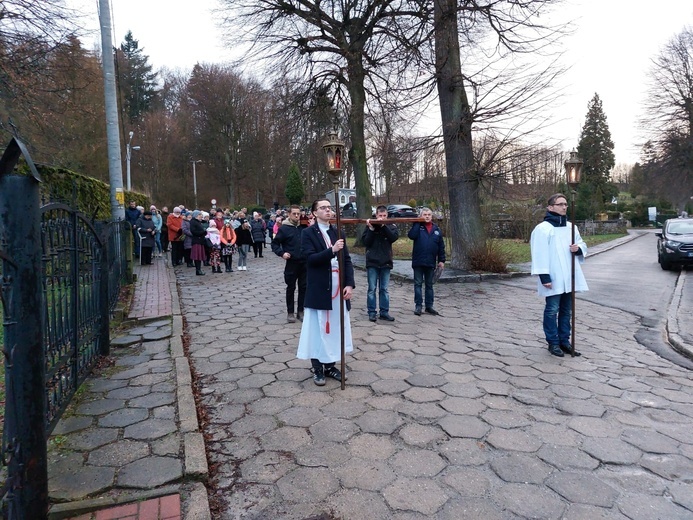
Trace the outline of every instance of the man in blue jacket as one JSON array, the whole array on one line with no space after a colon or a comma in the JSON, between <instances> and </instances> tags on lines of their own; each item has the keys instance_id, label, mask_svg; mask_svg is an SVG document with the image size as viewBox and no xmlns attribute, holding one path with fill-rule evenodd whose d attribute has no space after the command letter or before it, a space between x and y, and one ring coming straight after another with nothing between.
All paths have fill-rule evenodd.
<instances>
[{"instance_id":1,"label":"man in blue jacket","mask_svg":"<svg viewBox=\"0 0 693 520\"><path fill-rule=\"evenodd\" d=\"M129 207L125 209L125 219L131 226L134 244L134 256L139 259L139 237L136 228L136 224L140 217L141 213L137 207L135 201L130 201Z\"/></svg>"},{"instance_id":2,"label":"man in blue jacket","mask_svg":"<svg viewBox=\"0 0 693 520\"><path fill-rule=\"evenodd\" d=\"M433 315L440 315L433 307L434 300L433 277L436 266L443 270L446 259L443 236L439 227L432 222L432 211L428 208L422 208L420 216L424 219L423 223L416 222L408 233L408 237L414 241L412 255L412 265L414 273L415 314L419 317L422 313L422 305L424 301L422 297L422 286L425 281L425 313Z\"/></svg>"}]
</instances>

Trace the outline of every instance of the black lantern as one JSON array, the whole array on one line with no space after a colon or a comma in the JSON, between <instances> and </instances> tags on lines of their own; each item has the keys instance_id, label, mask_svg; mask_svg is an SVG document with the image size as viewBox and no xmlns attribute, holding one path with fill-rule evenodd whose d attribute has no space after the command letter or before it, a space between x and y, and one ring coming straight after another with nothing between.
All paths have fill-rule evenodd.
<instances>
[{"instance_id":1,"label":"black lantern","mask_svg":"<svg viewBox=\"0 0 693 520\"><path fill-rule=\"evenodd\" d=\"M575 190L580 182L581 178L581 170L584 162L577 156L577 152L573 150L570 153L570 157L564 164L566 175L566 182L572 190Z\"/></svg>"},{"instance_id":2,"label":"black lantern","mask_svg":"<svg viewBox=\"0 0 693 520\"><path fill-rule=\"evenodd\" d=\"M333 129L322 146L325 154L326 168L329 173L333 178L333 180L338 179L342 172L344 167L344 154L345 144L338 136L337 131Z\"/></svg>"}]
</instances>

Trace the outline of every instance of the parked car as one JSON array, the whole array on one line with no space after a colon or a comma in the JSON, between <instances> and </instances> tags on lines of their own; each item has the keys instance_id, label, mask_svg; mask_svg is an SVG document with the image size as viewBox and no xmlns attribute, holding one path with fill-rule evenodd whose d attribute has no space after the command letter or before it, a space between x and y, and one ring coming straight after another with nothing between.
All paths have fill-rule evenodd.
<instances>
[{"instance_id":1,"label":"parked car","mask_svg":"<svg viewBox=\"0 0 693 520\"><path fill-rule=\"evenodd\" d=\"M674 265L693 265L693 218L678 218L666 220L661 231L656 233L659 238L657 246L658 252L658 262L663 270L669 270Z\"/></svg>"},{"instance_id":2,"label":"parked car","mask_svg":"<svg viewBox=\"0 0 693 520\"><path fill-rule=\"evenodd\" d=\"M357 212L356 203L350 202L349 202L344 205L342 209L341 216L347 218L353 218L357 216Z\"/></svg>"},{"instance_id":3,"label":"parked car","mask_svg":"<svg viewBox=\"0 0 693 520\"><path fill-rule=\"evenodd\" d=\"M391 205L387 206L388 218L398 218L400 217L415 218L419 216L416 210L410 206L406 205L399 204L397 205Z\"/></svg>"}]
</instances>

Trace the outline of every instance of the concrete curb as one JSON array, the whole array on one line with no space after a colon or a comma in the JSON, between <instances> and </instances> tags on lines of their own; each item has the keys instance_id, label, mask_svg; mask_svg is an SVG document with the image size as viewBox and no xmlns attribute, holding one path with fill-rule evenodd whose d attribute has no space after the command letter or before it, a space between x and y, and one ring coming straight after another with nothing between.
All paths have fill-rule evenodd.
<instances>
[{"instance_id":1,"label":"concrete curb","mask_svg":"<svg viewBox=\"0 0 693 520\"><path fill-rule=\"evenodd\" d=\"M682 270L678 275L671 302L668 309L665 327L665 331L667 335L667 339L672 348L688 358L693 360L693 348L685 343L679 332L680 330L678 316L686 275L686 271Z\"/></svg>"}]
</instances>

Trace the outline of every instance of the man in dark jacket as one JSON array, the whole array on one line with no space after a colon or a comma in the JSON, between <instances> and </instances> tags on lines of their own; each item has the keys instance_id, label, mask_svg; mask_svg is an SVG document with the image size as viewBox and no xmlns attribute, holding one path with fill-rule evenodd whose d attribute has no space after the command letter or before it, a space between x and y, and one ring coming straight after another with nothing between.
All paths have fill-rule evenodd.
<instances>
[{"instance_id":1,"label":"man in dark jacket","mask_svg":"<svg viewBox=\"0 0 693 520\"><path fill-rule=\"evenodd\" d=\"M412 264L414 275L415 309L414 313L419 317L422 313L422 304L424 300L422 296L422 286L425 280L425 312L434 315L440 314L433 307L434 298L433 279L434 272L436 267L443 269L446 258L445 253L445 247L442 233L439 227L432 222L432 211L428 208L422 208L420 216L424 219L423 223L416 222L408 233L408 237L414 241L412 255Z\"/></svg>"},{"instance_id":2,"label":"man in dark jacket","mask_svg":"<svg viewBox=\"0 0 693 520\"><path fill-rule=\"evenodd\" d=\"M139 241L139 237L136 230L136 224L138 220L142 215L136 205L136 201L129 201L129 207L125 209L125 219L131 226L134 244L134 254L136 258L139 258L139 250L140 246Z\"/></svg>"},{"instance_id":3,"label":"man in dark jacket","mask_svg":"<svg viewBox=\"0 0 693 520\"><path fill-rule=\"evenodd\" d=\"M366 263L368 283L367 302L367 308L370 321L376 322L376 290L379 286L378 296L380 311L379 316L381 320L394 321L393 317L389 314L389 294L388 289L390 274L393 264L392 244L399 238L399 230L395 224L384 225L377 222L386 219L388 214L386 206L381 205L376 208L376 220L368 219L361 239L366 249Z\"/></svg>"},{"instance_id":4,"label":"man in dark jacket","mask_svg":"<svg viewBox=\"0 0 693 520\"><path fill-rule=\"evenodd\" d=\"M301 233L303 229L300 225L301 208L297 205L291 205L288 218L282 224L272 242L272 251L278 256L286 260L284 272L284 279L287 286L286 291L287 319L288 323L294 323L296 319L303 320L306 288L306 270L305 257L302 252L301 245ZM298 304L296 316L294 316L295 305L294 294L298 282Z\"/></svg>"}]
</instances>

